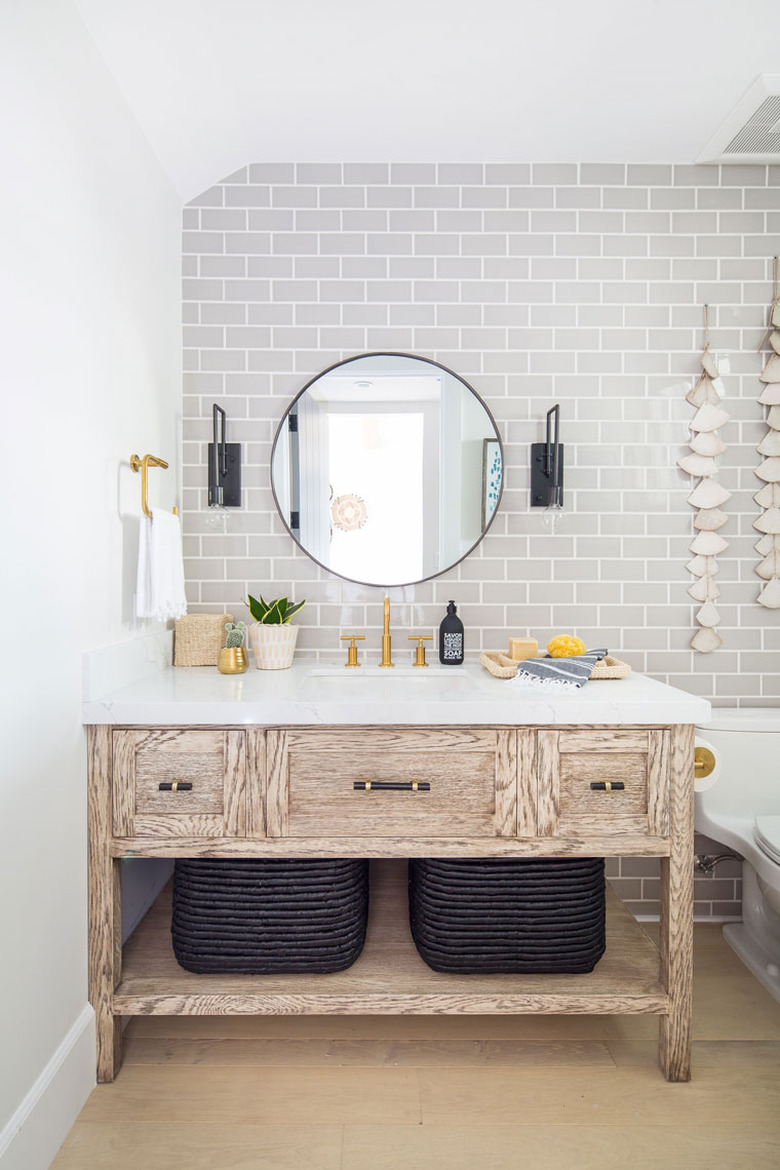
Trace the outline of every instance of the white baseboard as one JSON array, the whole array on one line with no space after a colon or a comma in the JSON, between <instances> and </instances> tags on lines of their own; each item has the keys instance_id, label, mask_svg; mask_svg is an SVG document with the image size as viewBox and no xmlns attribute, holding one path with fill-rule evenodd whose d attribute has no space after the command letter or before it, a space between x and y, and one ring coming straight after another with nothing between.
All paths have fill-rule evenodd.
<instances>
[{"instance_id":1,"label":"white baseboard","mask_svg":"<svg viewBox=\"0 0 780 1170\"><path fill-rule=\"evenodd\" d=\"M47 1170L95 1085L95 1029L93 1008L87 1004L0 1134L0 1165L3 1170Z\"/></svg>"}]
</instances>

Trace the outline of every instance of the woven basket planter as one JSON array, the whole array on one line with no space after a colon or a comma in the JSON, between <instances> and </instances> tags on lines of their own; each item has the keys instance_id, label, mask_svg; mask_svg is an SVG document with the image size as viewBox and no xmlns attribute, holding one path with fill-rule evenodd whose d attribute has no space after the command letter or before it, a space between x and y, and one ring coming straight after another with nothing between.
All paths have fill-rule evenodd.
<instances>
[{"instance_id":1,"label":"woven basket planter","mask_svg":"<svg viewBox=\"0 0 780 1170\"><path fill-rule=\"evenodd\" d=\"M364 860L268 860L178 859L174 868L172 934L174 954L181 967L197 973L237 973L241 974L324 973L346 970L358 957L364 944L368 909L368 863Z\"/></svg>"},{"instance_id":2,"label":"woven basket planter","mask_svg":"<svg viewBox=\"0 0 780 1170\"><path fill-rule=\"evenodd\" d=\"M289 624L273 625L256 623L249 626L249 639L255 666L259 669L286 669L292 666L299 627Z\"/></svg>"},{"instance_id":3,"label":"woven basket planter","mask_svg":"<svg viewBox=\"0 0 780 1170\"><path fill-rule=\"evenodd\" d=\"M410 928L419 953L426 963L437 971L466 974L505 973L590 973L605 950L605 892L603 859L522 859L436 860L423 859L409 861Z\"/></svg>"},{"instance_id":4,"label":"woven basket planter","mask_svg":"<svg viewBox=\"0 0 780 1170\"><path fill-rule=\"evenodd\" d=\"M174 655L174 666L190 666L217 665L220 650L225 646L227 634L225 628L226 623L233 622L233 615L229 613L217 614L193 614L175 620Z\"/></svg>"}]
</instances>

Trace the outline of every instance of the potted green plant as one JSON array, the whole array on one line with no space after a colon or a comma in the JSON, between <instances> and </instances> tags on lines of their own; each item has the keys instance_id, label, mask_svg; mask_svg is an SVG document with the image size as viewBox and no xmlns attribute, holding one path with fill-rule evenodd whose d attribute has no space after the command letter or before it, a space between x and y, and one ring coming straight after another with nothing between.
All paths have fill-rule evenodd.
<instances>
[{"instance_id":1,"label":"potted green plant","mask_svg":"<svg viewBox=\"0 0 780 1170\"><path fill-rule=\"evenodd\" d=\"M286 669L292 665L299 627L290 624L291 618L304 607L305 601L293 603L286 598L279 598L267 604L261 596L258 600L250 595L247 602L255 624L249 627L249 637L255 665L258 669Z\"/></svg>"},{"instance_id":2,"label":"potted green plant","mask_svg":"<svg viewBox=\"0 0 780 1170\"><path fill-rule=\"evenodd\" d=\"M218 670L224 674L236 674L245 672L248 668L248 658L244 643L246 625L242 621L236 624L229 622L224 625L227 632L226 644L224 648L220 650L218 658Z\"/></svg>"}]
</instances>

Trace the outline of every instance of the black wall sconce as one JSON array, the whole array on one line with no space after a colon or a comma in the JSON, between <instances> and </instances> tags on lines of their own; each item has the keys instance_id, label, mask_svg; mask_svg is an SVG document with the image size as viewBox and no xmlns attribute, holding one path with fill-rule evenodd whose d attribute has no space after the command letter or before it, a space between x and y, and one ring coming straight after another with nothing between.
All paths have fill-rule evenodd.
<instances>
[{"instance_id":1,"label":"black wall sconce","mask_svg":"<svg viewBox=\"0 0 780 1170\"><path fill-rule=\"evenodd\" d=\"M564 449L559 437L560 425L560 407L557 403L546 415L546 439L544 443L532 443L531 448L531 506L561 510L563 506L563 481Z\"/></svg>"},{"instance_id":2,"label":"black wall sconce","mask_svg":"<svg viewBox=\"0 0 780 1170\"><path fill-rule=\"evenodd\" d=\"M226 443L226 415L223 409L214 402L212 411L213 425L213 441L208 444L208 507L215 508L241 507L241 445L237 443Z\"/></svg>"}]
</instances>

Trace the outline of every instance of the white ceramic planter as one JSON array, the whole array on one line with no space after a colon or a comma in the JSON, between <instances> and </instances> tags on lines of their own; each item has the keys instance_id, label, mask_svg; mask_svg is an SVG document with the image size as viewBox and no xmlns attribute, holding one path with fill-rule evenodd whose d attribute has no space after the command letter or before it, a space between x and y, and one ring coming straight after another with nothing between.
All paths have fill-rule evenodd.
<instances>
[{"instance_id":1,"label":"white ceramic planter","mask_svg":"<svg viewBox=\"0 0 780 1170\"><path fill-rule=\"evenodd\" d=\"M299 627L291 624L273 625L255 623L249 627L249 637L255 667L259 669L286 669L292 666Z\"/></svg>"}]
</instances>

